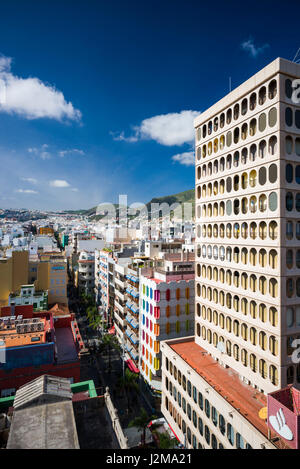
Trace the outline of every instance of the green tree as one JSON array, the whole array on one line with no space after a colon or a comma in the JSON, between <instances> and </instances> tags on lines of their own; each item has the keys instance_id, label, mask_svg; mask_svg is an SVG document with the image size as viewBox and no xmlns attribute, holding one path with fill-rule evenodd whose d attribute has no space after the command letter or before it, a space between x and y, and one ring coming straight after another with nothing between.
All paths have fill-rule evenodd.
<instances>
[{"instance_id":1,"label":"green tree","mask_svg":"<svg viewBox=\"0 0 300 469\"><path fill-rule=\"evenodd\" d=\"M167 434L169 433L163 433L155 432L158 438L159 446L160 449L172 449L175 447L176 443L176 439L173 438L173 439Z\"/></svg>"},{"instance_id":2,"label":"green tree","mask_svg":"<svg viewBox=\"0 0 300 469\"><path fill-rule=\"evenodd\" d=\"M120 347L116 337L110 334L105 334L102 339L102 343L104 351L108 356L108 371L111 372L111 352L113 349L118 350L119 350Z\"/></svg>"},{"instance_id":3,"label":"green tree","mask_svg":"<svg viewBox=\"0 0 300 469\"><path fill-rule=\"evenodd\" d=\"M132 372L128 369L126 369L125 372L124 376L120 378L119 383L119 387L123 390L124 390L126 395L127 401L127 412L129 412L130 402L130 396L132 392L132 391L137 392L138 392L139 388L138 383L138 378L136 374Z\"/></svg>"},{"instance_id":4,"label":"green tree","mask_svg":"<svg viewBox=\"0 0 300 469\"><path fill-rule=\"evenodd\" d=\"M129 427L135 427L139 429L142 432L141 437L141 445L145 447L146 441L146 431L147 427L151 420L157 419L156 418L156 416L152 415L153 416L149 416L144 408L141 408L140 413L140 415L135 418L129 423Z\"/></svg>"}]
</instances>

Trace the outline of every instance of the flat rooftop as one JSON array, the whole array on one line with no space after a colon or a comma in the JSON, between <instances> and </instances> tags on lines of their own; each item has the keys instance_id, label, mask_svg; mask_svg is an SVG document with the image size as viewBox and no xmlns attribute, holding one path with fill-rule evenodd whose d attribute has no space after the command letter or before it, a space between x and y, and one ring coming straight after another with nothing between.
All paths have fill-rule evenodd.
<instances>
[{"instance_id":1,"label":"flat rooftop","mask_svg":"<svg viewBox=\"0 0 300 469\"><path fill-rule=\"evenodd\" d=\"M7 447L7 449L79 449L79 445L72 403L71 401L65 401L56 403L40 405L33 407L25 408L14 412Z\"/></svg>"},{"instance_id":2,"label":"flat rooftop","mask_svg":"<svg viewBox=\"0 0 300 469\"><path fill-rule=\"evenodd\" d=\"M195 343L194 338L188 338L176 343L166 342L169 347L178 355L192 368L230 404L259 431L266 437L268 437L268 431L267 422L259 418L259 412L262 408L267 406L267 396L241 381L238 374L230 368L224 368L208 354L208 352ZM286 448L286 444L281 440L273 443L281 448ZM278 437L273 433L271 437Z\"/></svg>"},{"instance_id":3,"label":"flat rooftop","mask_svg":"<svg viewBox=\"0 0 300 469\"><path fill-rule=\"evenodd\" d=\"M57 363L61 363L73 361L78 361L78 355L75 344L72 332L70 327L65 327L63 328L59 328L55 329L56 340L57 350Z\"/></svg>"}]
</instances>

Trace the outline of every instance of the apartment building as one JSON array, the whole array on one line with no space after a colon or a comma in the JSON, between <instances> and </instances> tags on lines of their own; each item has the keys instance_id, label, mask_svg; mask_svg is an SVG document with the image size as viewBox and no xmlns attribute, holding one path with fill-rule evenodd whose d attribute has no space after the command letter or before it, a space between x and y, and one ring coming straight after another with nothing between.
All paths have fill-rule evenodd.
<instances>
[{"instance_id":1,"label":"apartment building","mask_svg":"<svg viewBox=\"0 0 300 469\"><path fill-rule=\"evenodd\" d=\"M125 299L126 281L127 269L127 265L115 264L114 269L114 280L115 286L114 291L115 295L114 304L114 324L117 338L120 344L123 345L125 337L124 336L126 328L126 324L125 315L126 317L125 306L126 301Z\"/></svg>"},{"instance_id":2,"label":"apartment building","mask_svg":"<svg viewBox=\"0 0 300 469\"><path fill-rule=\"evenodd\" d=\"M48 290L48 303L49 305L57 303L64 304L68 304L67 289L68 278L67 273L67 259L59 253L52 252L50 253L44 253L40 255L38 260L35 262L37 270L37 279L35 283L36 290ZM34 262L30 261L31 268L33 268Z\"/></svg>"},{"instance_id":3,"label":"apartment building","mask_svg":"<svg viewBox=\"0 0 300 469\"><path fill-rule=\"evenodd\" d=\"M292 343L300 334L299 228L300 195L299 191L300 121L300 107L293 97L293 79L300 79L300 65L278 58L195 119L196 139L196 233L195 336L178 341L168 341L163 344L163 390L162 411L179 439L189 447L200 448L247 448L292 447L289 439L282 436L268 412L266 395L300 382L300 368L292 359L293 348ZM297 409L291 405L292 411L296 413Z\"/></svg>"},{"instance_id":4,"label":"apartment building","mask_svg":"<svg viewBox=\"0 0 300 469\"><path fill-rule=\"evenodd\" d=\"M99 311L104 318L110 326L112 325L114 305L114 264L113 253L111 249L103 248L105 249L95 250L95 298L99 308Z\"/></svg>"},{"instance_id":5,"label":"apartment building","mask_svg":"<svg viewBox=\"0 0 300 469\"><path fill-rule=\"evenodd\" d=\"M75 284L78 288L80 292L89 295L93 295L95 286L95 254L90 252L82 251L79 256L78 263L78 270L75 277Z\"/></svg>"},{"instance_id":6,"label":"apartment building","mask_svg":"<svg viewBox=\"0 0 300 469\"><path fill-rule=\"evenodd\" d=\"M194 255L190 253L190 260L184 259L182 253L164 254L164 258L153 267L142 273L140 280L139 293L140 299L139 303L140 317L139 329L140 343L140 371L152 394L158 396L161 392L161 355L160 344L163 340L193 335L194 331Z\"/></svg>"},{"instance_id":7,"label":"apartment building","mask_svg":"<svg viewBox=\"0 0 300 469\"><path fill-rule=\"evenodd\" d=\"M44 311L48 310L48 291L36 291L34 284L27 285L22 285L20 289L17 293L10 293L8 301L8 305L10 306L33 305L33 311Z\"/></svg>"}]
</instances>

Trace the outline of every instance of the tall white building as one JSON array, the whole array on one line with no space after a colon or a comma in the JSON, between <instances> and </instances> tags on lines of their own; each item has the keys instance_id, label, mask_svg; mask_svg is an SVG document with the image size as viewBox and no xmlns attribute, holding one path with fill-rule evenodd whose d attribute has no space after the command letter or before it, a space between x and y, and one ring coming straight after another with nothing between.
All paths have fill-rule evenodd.
<instances>
[{"instance_id":1,"label":"tall white building","mask_svg":"<svg viewBox=\"0 0 300 469\"><path fill-rule=\"evenodd\" d=\"M187 445L195 447L236 448L271 446L265 421L258 418L258 412L267 404L265 395L291 384L300 383L300 368L292 359L292 341L300 336L300 251L299 247L300 229L299 217L300 207L300 104L293 95L293 81L300 78L300 65L281 59L277 59L196 118L196 286L195 339L164 344L164 357L163 412L182 440L187 436ZM280 439L276 446L285 446L288 442Z\"/></svg>"}]
</instances>

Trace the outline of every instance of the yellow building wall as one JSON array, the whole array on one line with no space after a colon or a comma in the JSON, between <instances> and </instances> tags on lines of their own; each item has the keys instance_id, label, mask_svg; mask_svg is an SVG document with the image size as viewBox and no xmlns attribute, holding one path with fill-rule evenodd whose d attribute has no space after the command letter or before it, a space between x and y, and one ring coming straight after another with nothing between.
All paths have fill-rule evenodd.
<instances>
[{"instance_id":1,"label":"yellow building wall","mask_svg":"<svg viewBox=\"0 0 300 469\"><path fill-rule=\"evenodd\" d=\"M40 291L41 290L46 290L50 287L48 287L49 283L49 262L39 262L37 266L37 274L36 289Z\"/></svg>"},{"instance_id":2,"label":"yellow building wall","mask_svg":"<svg viewBox=\"0 0 300 469\"><path fill-rule=\"evenodd\" d=\"M13 263L11 258L8 259L0 261L0 302L2 306L7 305L8 303L8 297L12 290L12 276L13 278L12 272L13 270L12 265Z\"/></svg>"},{"instance_id":3,"label":"yellow building wall","mask_svg":"<svg viewBox=\"0 0 300 469\"><path fill-rule=\"evenodd\" d=\"M13 291L14 292L18 291L22 285L28 284L28 271L29 255L28 251L14 251L12 254L13 264L12 271L13 279L12 283Z\"/></svg>"},{"instance_id":4,"label":"yellow building wall","mask_svg":"<svg viewBox=\"0 0 300 469\"><path fill-rule=\"evenodd\" d=\"M29 256L28 251L14 251L11 257L0 261L0 301L1 305L7 305L8 303L9 294L13 293L18 291L22 285L28 284L28 260Z\"/></svg>"}]
</instances>

